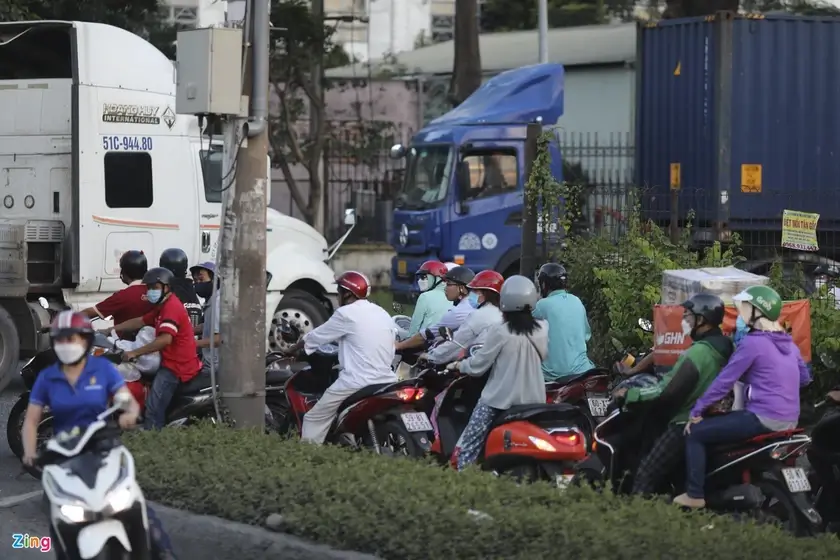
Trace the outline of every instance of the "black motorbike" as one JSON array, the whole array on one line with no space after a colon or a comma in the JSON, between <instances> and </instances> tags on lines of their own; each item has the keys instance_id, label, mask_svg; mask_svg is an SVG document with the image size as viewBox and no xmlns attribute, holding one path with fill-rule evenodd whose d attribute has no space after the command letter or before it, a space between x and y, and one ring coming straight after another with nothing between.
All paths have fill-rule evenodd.
<instances>
[{"instance_id":1,"label":"black motorbike","mask_svg":"<svg viewBox=\"0 0 840 560\"><path fill-rule=\"evenodd\" d=\"M807 457L811 467L811 471L809 479L813 499L817 510L822 517L827 531L840 535L840 404L830 399L816 405L817 409L827 408L826 412L813 428L811 435L811 444L807 452Z\"/></svg>"},{"instance_id":2,"label":"black motorbike","mask_svg":"<svg viewBox=\"0 0 840 560\"><path fill-rule=\"evenodd\" d=\"M797 536L811 535L821 531L822 520L811 499L809 482L805 471L796 465L797 459L804 454L811 440L801 429L760 435L745 441L717 446L709 450L707 463L706 494L707 507L716 512L740 515L780 525ZM630 493L635 472L641 459L652 447L656 438L666 427L667 419L658 414L652 406L641 404L623 412L614 403L610 406L611 412L594 430L595 452L578 466L577 482L585 481L598 487L605 485L620 493ZM685 491L685 466L681 465L657 487L657 493L674 496Z\"/></svg>"}]
</instances>

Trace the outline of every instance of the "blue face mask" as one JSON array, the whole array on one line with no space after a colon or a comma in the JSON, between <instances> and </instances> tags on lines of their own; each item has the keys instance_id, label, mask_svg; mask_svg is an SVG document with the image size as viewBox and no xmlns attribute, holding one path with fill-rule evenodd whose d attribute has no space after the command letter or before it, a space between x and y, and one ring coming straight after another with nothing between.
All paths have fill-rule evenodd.
<instances>
[{"instance_id":1,"label":"blue face mask","mask_svg":"<svg viewBox=\"0 0 840 560\"><path fill-rule=\"evenodd\" d=\"M733 340L736 345L748 334L750 329L739 314L736 321L736 328L734 333Z\"/></svg>"},{"instance_id":2,"label":"blue face mask","mask_svg":"<svg viewBox=\"0 0 840 560\"><path fill-rule=\"evenodd\" d=\"M162 294L162 290L156 289L149 289L146 293L146 297L149 302L153 304L157 304L161 300Z\"/></svg>"},{"instance_id":3,"label":"blue face mask","mask_svg":"<svg viewBox=\"0 0 840 560\"><path fill-rule=\"evenodd\" d=\"M471 292L467 298L472 307L477 308L479 304L478 298L478 294L474 292Z\"/></svg>"}]
</instances>

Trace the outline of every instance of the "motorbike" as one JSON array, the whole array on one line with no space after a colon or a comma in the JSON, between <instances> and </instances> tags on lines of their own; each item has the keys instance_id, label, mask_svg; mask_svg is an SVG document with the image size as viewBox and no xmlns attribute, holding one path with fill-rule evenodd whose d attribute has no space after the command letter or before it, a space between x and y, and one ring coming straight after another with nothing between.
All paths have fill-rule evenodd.
<instances>
[{"instance_id":1,"label":"motorbike","mask_svg":"<svg viewBox=\"0 0 840 560\"><path fill-rule=\"evenodd\" d=\"M807 456L812 469L809 478L810 490L817 510L823 518L826 530L833 533L840 533L840 439L838 435L840 431L840 404L829 399L815 405L816 410L829 408L813 428L811 434L811 444L807 451Z\"/></svg>"},{"instance_id":2,"label":"motorbike","mask_svg":"<svg viewBox=\"0 0 840 560\"><path fill-rule=\"evenodd\" d=\"M182 426L196 419L214 416L212 392L208 376L200 375L188 382L180 385L167 410L166 420L167 426ZM7 441L10 449L19 459L23 456L22 429L30 394L39 373L44 369L57 361L54 351L50 347L35 355L25 364L20 373L25 389L11 409L7 422ZM115 347L109 339L100 333L95 333L91 354L105 358L116 364L123 362L123 352ZM38 428L39 448L52 436L52 417L47 407ZM141 374L141 379L138 383L147 387L151 385L155 374ZM138 398L142 408L144 398ZM132 390L133 394L138 397L138 391Z\"/></svg>"},{"instance_id":3,"label":"motorbike","mask_svg":"<svg viewBox=\"0 0 840 560\"><path fill-rule=\"evenodd\" d=\"M499 414L493 424L478 462L481 468L498 474L509 474L528 481L548 480L562 486L573 479L575 464L586 457L589 444L589 421L580 409L571 404L543 404L515 406ZM430 453L442 462L457 466L455 447L486 384L487 376L475 377L458 374L446 369L445 364L428 364L417 379L426 393L418 402L418 410L430 416L429 437L434 441L424 454L421 449L409 450L408 455L418 458ZM476 344L466 349L467 355L474 355L482 345ZM451 341L451 331L441 327L440 336Z\"/></svg>"},{"instance_id":4,"label":"motorbike","mask_svg":"<svg viewBox=\"0 0 840 560\"><path fill-rule=\"evenodd\" d=\"M745 441L717 446L708 451L706 485L706 502L709 509L720 513L745 514L760 520L778 523L795 535L808 535L820 530L821 520L809 496L810 485L804 469L796 466L797 457L803 456L812 439L799 429L760 435ZM639 461L652 445L651 433L660 433L666 424L649 405L639 405L628 411L622 410L612 401L609 415L594 430L594 453L578 466L575 482L585 481L597 487L608 485L617 493L631 492L634 474ZM674 496L684 492L686 470L682 464L662 482L657 492Z\"/></svg>"},{"instance_id":5,"label":"motorbike","mask_svg":"<svg viewBox=\"0 0 840 560\"><path fill-rule=\"evenodd\" d=\"M43 471L42 482L45 496L48 503L53 546L62 551L65 557L72 559L102 558L108 560L121 560L129 556L133 559L144 560L151 558L151 548L145 498L135 476L135 465L132 455L119 439L120 430L111 416L127 408L129 402L117 395L113 406L99 415L96 420L81 433L78 429L52 437L36 458L35 467Z\"/></svg>"}]
</instances>

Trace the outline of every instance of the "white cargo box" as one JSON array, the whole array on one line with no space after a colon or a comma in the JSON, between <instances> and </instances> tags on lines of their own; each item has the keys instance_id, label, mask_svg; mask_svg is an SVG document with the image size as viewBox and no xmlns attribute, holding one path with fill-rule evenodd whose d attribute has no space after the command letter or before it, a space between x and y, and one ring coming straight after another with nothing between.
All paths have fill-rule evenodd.
<instances>
[{"instance_id":1,"label":"white cargo box","mask_svg":"<svg viewBox=\"0 0 840 560\"><path fill-rule=\"evenodd\" d=\"M661 295L661 303L665 305L678 305L695 295L703 293L717 295L727 304L731 304L733 297L748 287L756 285L765 285L769 282L769 278L744 271L734 267L725 267L721 268L711 268L672 270L663 271Z\"/></svg>"}]
</instances>

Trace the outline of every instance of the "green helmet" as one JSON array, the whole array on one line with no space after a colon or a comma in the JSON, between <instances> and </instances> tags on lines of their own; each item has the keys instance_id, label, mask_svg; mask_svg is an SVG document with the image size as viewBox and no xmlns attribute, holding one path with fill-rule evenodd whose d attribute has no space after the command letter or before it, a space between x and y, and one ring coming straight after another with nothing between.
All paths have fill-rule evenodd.
<instances>
[{"instance_id":1,"label":"green helmet","mask_svg":"<svg viewBox=\"0 0 840 560\"><path fill-rule=\"evenodd\" d=\"M737 302L748 302L760 312L763 316L772 321L777 321L781 315L782 305L782 300L778 293L769 286L760 285L749 287L734 297L733 300Z\"/></svg>"}]
</instances>

